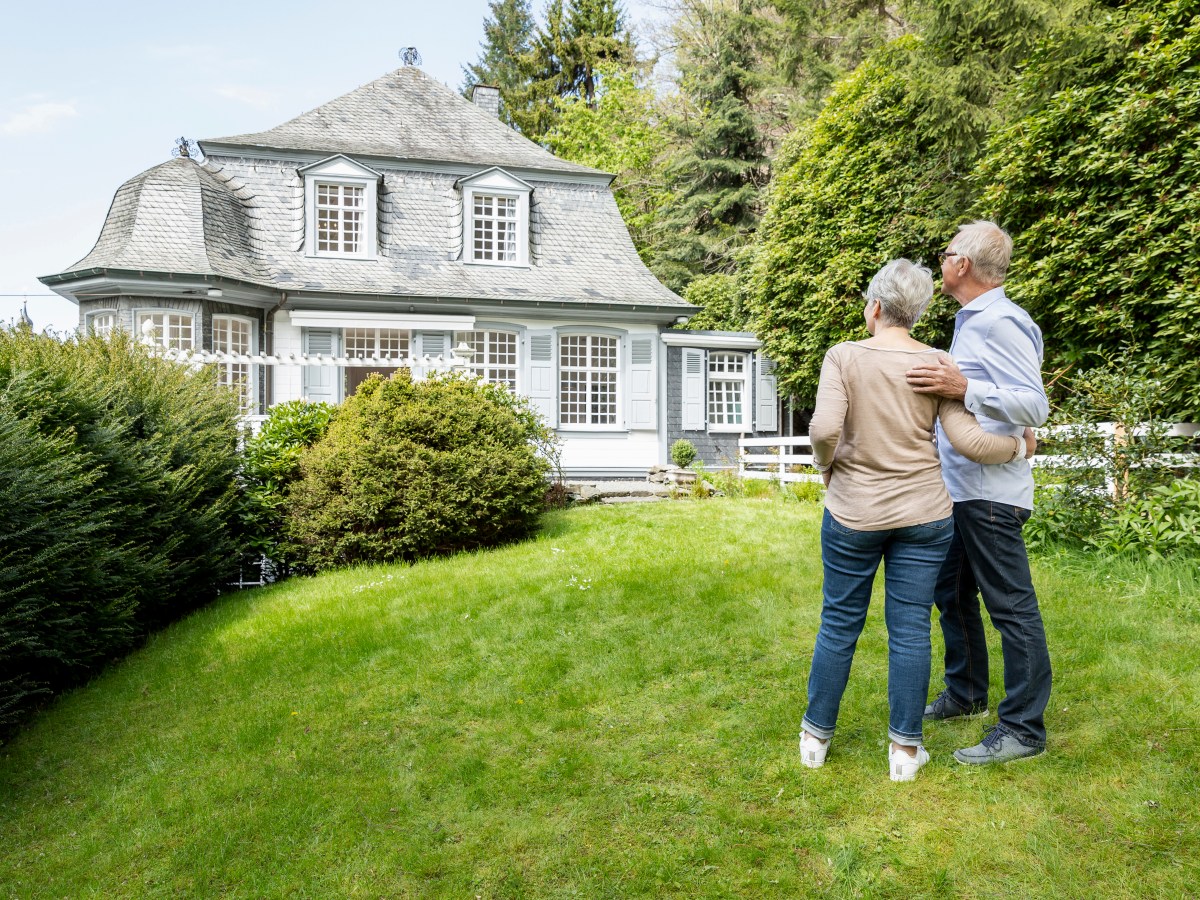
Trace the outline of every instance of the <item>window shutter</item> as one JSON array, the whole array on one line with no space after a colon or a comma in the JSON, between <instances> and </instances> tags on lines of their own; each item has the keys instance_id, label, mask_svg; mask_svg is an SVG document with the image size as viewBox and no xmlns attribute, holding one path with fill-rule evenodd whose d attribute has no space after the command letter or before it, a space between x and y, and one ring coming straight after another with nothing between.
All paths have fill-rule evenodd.
<instances>
[{"instance_id":1,"label":"window shutter","mask_svg":"<svg viewBox=\"0 0 1200 900\"><path fill-rule=\"evenodd\" d=\"M414 336L414 356L419 359L427 355L432 358L446 355L447 349L446 334L442 332L417 332Z\"/></svg>"},{"instance_id":2,"label":"window shutter","mask_svg":"<svg viewBox=\"0 0 1200 900\"><path fill-rule=\"evenodd\" d=\"M303 368L302 380L303 396L310 401L337 404L340 400L339 382L342 371L340 367L329 365L308 365ZM337 351L337 333L331 329L307 329L303 331L302 351L307 356L334 356Z\"/></svg>"},{"instance_id":3,"label":"window shutter","mask_svg":"<svg viewBox=\"0 0 1200 900\"><path fill-rule=\"evenodd\" d=\"M630 338L630 363L630 412L629 421L631 429L655 429L657 425L656 400L656 383L654 365L655 338L650 336Z\"/></svg>"},{"instance_id":4,"label":"window shutter","mask_svg":"<svg viewBox=\"0 0 1200 900\"><path fill-rule=\"evenodd\" d=\"M682 430L704 430L706 423L705 382L705 352L699 349L682 348L682 401L683 407Z\"/></svg>"},{"instance_id":5,"label":"window shutter","mask_svg":"<svg viewBox=\"0 0 1200 900\"><path fill-rule=\"evenodd\" d=\"M776 364L760 352L757 357L755 392L756 430L760 432L777 432L779 427L778 418L778 405L777 382L775 374Z\"/></svg>"},{"instance_id":6,"label":"window shutter","mask_svg":"<svg viewBox=\"0 0 1200 900\"><path fill-rule=\"evenodd\" d=\"M554 359L555 335L554 330L530 330L528 334L529 378L529 388L528 395L537 410L544 416L551 427L557 427L557 409L556 372Z\"/></svg>"}]
</instances>

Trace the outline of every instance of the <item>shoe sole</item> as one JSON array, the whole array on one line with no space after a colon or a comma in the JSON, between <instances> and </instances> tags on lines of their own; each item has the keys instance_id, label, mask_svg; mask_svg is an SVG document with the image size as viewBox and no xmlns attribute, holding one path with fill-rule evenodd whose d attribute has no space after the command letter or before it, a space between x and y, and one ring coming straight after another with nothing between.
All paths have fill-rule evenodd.
<instances>
[{"instance_id":1,"label":"shoe sole","mask_svg":"<svg viewBox=\"0 0 1200 900\"><path fill-rule=\"evenodd\" d=\"M1003 765L1019 762L1037 759L1045 755L1045 750L1044 748L1036 753L1012 758L1000 761L995 760L971 761L965 761L958 757L957 753L952 754L959 764L970 766L981 766L998 764Z\"/></svg>"},{"instance_id":2,"label":"shoe sole","mask_svg":"<svg viewBox=\"0 0 1200 900\"><path fill-rule=\"evenodd\" d=\"M950 716L939 716L935 714L923 714L923 721L949 721L957 719L973 719L985 717L989 715L990 710L984 709L977 712L971 712Z\"/></svg>"}]
</instances>

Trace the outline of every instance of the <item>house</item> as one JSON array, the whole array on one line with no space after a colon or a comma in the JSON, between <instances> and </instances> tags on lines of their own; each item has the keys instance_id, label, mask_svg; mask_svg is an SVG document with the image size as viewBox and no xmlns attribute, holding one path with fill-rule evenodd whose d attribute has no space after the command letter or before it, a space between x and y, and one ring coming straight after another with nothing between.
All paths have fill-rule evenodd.
<instances>
[{"instance_id":1,"label":"house","mask_svg":"<svg viewBox=\"0 0 1200 900\"><path fill-rule=\"evenodd\" d=\"M528 396L563 438L563 467L573 478L643 477L649 466L666 461L671 440L689 436L709 461L735 456L738 434L774 432L778 418L773 378L753 336L671 331L696 309L658 282L639 259L610 191L611 175L557 158L498 120L498 90L480 86L469 102L413 67L404 67L267 131L200 141L203 162L182 155L134 177L118 189L93 251L66 271L41 278L48 287L79 304L80 328L101 333L123 327L184 358L214 361L221 380L240 389L248 416L293 398L342 402L369 373L409 365L417 374L457 365Z\"/></svg>"}]
</instances>

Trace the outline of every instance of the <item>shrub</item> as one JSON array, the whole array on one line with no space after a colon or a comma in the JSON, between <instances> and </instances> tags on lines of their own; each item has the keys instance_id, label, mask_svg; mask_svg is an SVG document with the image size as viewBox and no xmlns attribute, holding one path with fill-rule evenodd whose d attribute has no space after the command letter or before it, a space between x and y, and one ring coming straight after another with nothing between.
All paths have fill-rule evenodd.
<instances>
[{"instance_id":1,"label":"shrub","mask_svg":"<svg viewBox=\"0 0 1200 900\"><path fill-rule=\"evenodd\" d=\"M685 439L678 439L672 445L670 449L670 456L674 464L682 468L688 468L697 459L697 450L693 443Z\"/></svg>"},{"instance_id":2,"label":"shrub","mask_svg":"<svg viewBox=\"0 0 1200 900\"><path fill-rule=\"evenodd\" d=\"M1068 396L1051 420L1059 428L1041 446L1043 464L1035 472L1037 482L1035 512L1025 529L1028 544L1039 549L1054 545L1120 550L1165 546L1165 534L1155 538L1150 521L1160 521L1165 497L1187 497L1159 491L1172 487L1177 479L1174 454L1183 449L1184 440L1172 437L1163 406L1165 393L1161 382L1134 356L1111 359L1105 366L1082 372L1070 382ZM1100 422L1112 423L1113 428L1100 428Z\"/></svg>"},{"instance_id":3,"label":"shrub","mask_svg":"<svg viewBox=\"0 0 1200 900\"><path fill-rule=\"evenodd\" d=\"M239 555L233 531L238 403L233 391L218 386L210 371L196 373L152 356L125 334L107 340L92 336L64 343L24 331L0 331L0 480L4 481L0 542L0 726L11 724L41 695L82 681L108 660L129 650L146 632L212 599L235 571Z\"/></svg>"},{"instance_id":4,"label":"shrub","mask_svg":"<svg viewBox=\"0 0 1200 900\"><path fill-rule=\"evenodd\" d=\"M458 374L433 376L416 383L405 369L388 379L370 377L339 410L325 436L301 456L302 477L291 489L288 531L305 564L315 569L369 562L399 560L497 544L524 536L536 527L543 504L550 462L542 450L553 446L553 437L536 412L502 386L484 384Z\"/></svg>"},{"instance_id":5,"label":"shrub","mask_svg":"<svg viewBox=\"0 0 1200 900\"><path fill-rule=\"evenodd\" d=\"M242 496L239 515L243 534L243 544L250 560L266 557L272 564L276 575L287 575L297 560L297 549L290 545L285 536L287 490L301 477L300 460L304 451L325 435L335 410L330 404L297 400L273 406L258 433L246 441L242 454L241 467Z\"/></svg>"}]
</instances>

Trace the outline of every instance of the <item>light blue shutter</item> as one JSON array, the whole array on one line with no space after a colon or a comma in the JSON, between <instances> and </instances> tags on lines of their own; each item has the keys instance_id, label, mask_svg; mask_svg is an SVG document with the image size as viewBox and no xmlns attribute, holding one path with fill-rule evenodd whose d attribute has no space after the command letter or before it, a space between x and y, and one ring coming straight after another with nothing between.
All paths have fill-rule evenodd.
<instances>
[{"instance_id":1,"label":"light blue shutter","mask_svg":"<svg viewBox=\"0 0 1200 900\"><path fill-rule=\"evenodd\" d=\"M682 402L683 406L682 425L683 430L704 430L706 425L705 381L705 351L698 349L682 348Z\"/></svg>"},{"instance_id":2,"label":"light blue shutter","mask_svg":"<svg viewBox=\"0 0 1200 900\"><path fill-rule=\"evenodd\" d=\"M551 330L530 330L528 334L529 378L529 386L528 395L537 410L542 413L551 427L557 427L557 410L556 371L554 362L555 346L555 332Z\"/></svg>"},{"instance_id":3,"label":"light blue shutter","mask_svg":"<svg viewBox=\"0 0 1200 900\"><path fill-rule=\"evenodd\" d=\"M630 417L629 421L631 429L655 429L657 424L656 405L656 381L654 371L654 354L656 339L652 336L630 338L630 365Z\"/></svg>"},{"instance_id":4,"label":"light blue shutter","mask_svg":"<svg viewBox=\"0 0 1200 900\"><path fill-rule=\"evenodd\" d=\"M756 431L761 432L777 432L779 427L778 418L778 405L777 382L775 374L775 363L760 352L756 358L755 406L756 414Z\"/></svg>"},{"instance_id":5,"label":"light blue shutter","mask_svg":"<svg viewBox=\"0 0 1200 900\"><path fill-rule=\"evenodd\" d=\"M337 404L340 400L340 383L342 371L339 367L328 365L308 365L303 368L302 379L303 396L310 401ZM302 334L302 351L307 356L334 356L337 351L337 333L331 329L319 329L305 328Z\"/></svg>"},{"instance_id":6,"label":"light blue shutter","mask_svg":"<svg viewBox=\"0 0 1200 900\"><path fill-rule=\"evenodd\" d=\"M414 336L414 356L418 359L427 355L432 358L446 355L448 349L445 332L417 332Z\"/></svg>"}]
</instances>

